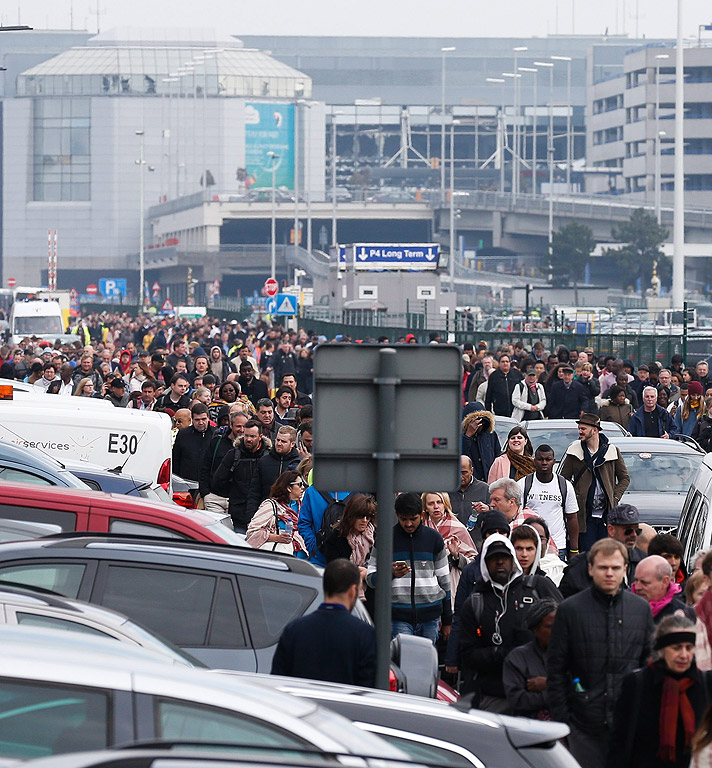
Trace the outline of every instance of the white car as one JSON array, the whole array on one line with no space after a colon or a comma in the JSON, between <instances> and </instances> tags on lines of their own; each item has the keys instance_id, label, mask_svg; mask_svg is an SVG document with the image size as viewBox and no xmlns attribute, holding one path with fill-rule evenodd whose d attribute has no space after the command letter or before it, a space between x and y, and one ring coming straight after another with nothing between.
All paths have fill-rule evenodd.
<instances>
[{"instance_id":1,"label":"white car","mask_svg":"<svg viewBox=\"0 0 712 768\"><path fill-rule=\"evenodd\" d=\"M166 664L151 652L68 632L0 626L0 758L26 759L101 748L138 741L180 741L201 744L215 743L253 747L269 747L406 760L405 753L372 734L363 733L343 717L310 702L254 686L231 676L217 675L210 671Z\"/></svg>"}]
</instances>

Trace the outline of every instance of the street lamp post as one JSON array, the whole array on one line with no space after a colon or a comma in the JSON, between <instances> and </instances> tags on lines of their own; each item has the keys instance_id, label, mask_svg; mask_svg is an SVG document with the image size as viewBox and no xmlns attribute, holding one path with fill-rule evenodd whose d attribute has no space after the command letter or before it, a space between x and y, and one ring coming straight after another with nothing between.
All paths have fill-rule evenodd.
<instances>
[{"instance_id":1,"label":"street lamp post","mask_svg":"<svg viewBox=\"0 0 712 768\"><path fill-rule=\"evenodd\" d=\"M457 120L451 121L450 144L450 188L449 211L449 238L450 246L449 273L450 291L454 292L455 252L455 206L454 193L455 189L454 158L455 158L454 147L455 126L461 123Z\"/></svg>"},{"instance_id":2,"label":"street lamp post","mask_svg":"<svg viewBox=\"0 0 712 768\"><path fill-rule=\"evenodd\" d=\"M441 201L444 201L445 193L445 125L446 93L446 54L456 50L456 46L446 46L441 48L441 142L440 161Z\"/></svg>"},{"instance_id":3,"label":"street lamp post","mask_svg":"<svg viewBox=\"0 0 712 768\"><path fill-rule=\"evenodd\" d=\"M144 172L145 158L144 153L145 147L144 140L145 138L143 129L134 131L140 139L140 151L139 158L136 162L139 167L139 274L139 297L138 306L142 310L145 304L144 289L145 275L145 247L144 224L144 198L145 194L144 185Z\"/></svg>"},{"instance_id":4,"label":"street lamp post","mask_svg":"<svg viewBox=\"0 0 712 768\"><path fill-rule=\"evenodd\" d=\"M552 55L550 58L555 61L565 61L567 64L567 107L566 130L566 178L567 194L571 194L571 171L573 150L572 129L572 112L573 108L572 104L571 81L571 69L572 57Z\"/></svg>"},{"instance_id":5,"label":"street lamp post","mask_svg":"<svg viewBox=\"0 0 712 768\"><path fill-rule=\"evenodd\" d=\"M505 190L505 154L506 136L505 115L504 92L503 84L506 82L504 78L499 78L487 77L486 82L495 84L500 84L500 114L497 123L497 144L496 157L499 165L500 177L499 185L500 193L503 194Z\"/></svg>"},{"instance_id":6,"label":"street lamp post","mask_svg":"<svg viewBox=\"0 0 712 768\"><path fill-rule=\"evenodd\" d=\"M553 170L553 76L554 66L553 62L548 62L534 61L535 66L548 68L549 74L548 122L547 137L547 160L549 176L549 194L550 208L552 204ZM550 238L551 240L552 221L553 209L550 213L549 228Z\"/></svg>"},{"instance_id":7,"label":"street lamp post","mask_svg":"<svg viewBox=\"0 0 712 768\"><path fill-rule=\"evenodd\" d=\"M276 279L276 167L276 163L279 158L278 154L270 150L267 155L271 160L271 230L270 275L272 279Z\"/></svg>"},{"instance_id":8,"label":"street lamp post","mask_svg":"<svg viewBox=\"0 0 712 768\"><path fill-rule=\"evenodd\" d=\"M669 58L669 54L659 54L655 56L656 64L656 81L655 96L656 100L655 109L655 205L656 219L659 225L661 222L661 135L665 135L665 132L661 132L659 128L660 94L660 62Z\"/></svg>"},{"instance_id":9,"label":"street lamp post","mask_svg":"<svg viewBox=\"0 0 712 768\"><path fill-rule=\"evenodd\" d=\"M672 301L674 309L682 309L684 301L685 267L684 242L685 236L684 183L684 73L683 28L683 0L677 0L677 21L675 103L674 170L674 204Z\"/></svg>"},{"instance_id":10,"label":"street lamp post","mask_svg":"<svg viewBox=\"0 0 712 768\"><path fill-rule=\"evenodd\" d=\"M344 113L341 111L335 111L331 113L332 117L332 132L331 185L332 207L332 247L338 248L337 223L337 194L336 190L337 182L337 171L336 167L337 159L337 140L336 117Z\"/></svg>"},{"instance_id":11,"label":"street lamp post","mask_svg":"<svg viewBox=\"0 0 712 768\"><path fill-rule=\"evenodd\" d=\"M521 78L521 74L517 72L512 73L503 71L502 76L508 78L512 78L514 82L514 113L512 127L512 146L510 153L512 158L511 171L512 178L511 185L511 192L513 199L517 196L519 185L519 174L518 133L518 93L517 80Z\"/></svg>"},{"instance_id":12,"label":"street lamp post","mask_svg":"<svg viewBox=\"0 0 712 768\"><path fill-rule=\"evenodd\" d=\"M519 80L521 76L518 71L518 58L520 53L528 51L528 46L517 46L513 48L514 56L514 109L513 136L513 144L514 154L513 161L516 172L516 184L513 188L513 196L519 195L520 186L520 167L521 150L520 145L521 141L520 120L520 85Z\"/></svg>"},{"instance_id":13,"label":"street lamp post","mask_svg":"<svg viewBox=\"0 0 712 768\"><path fill-rule=\"evenodd\" d=\"M537 103L538 105L537 94L538 69L534 67L519 67L520 72L534 73L533 100L534 104L533 109L532 132L532 186L531 193L536 198L537 190L536 176L537 170Z\"/></svg>"}]
</instances>

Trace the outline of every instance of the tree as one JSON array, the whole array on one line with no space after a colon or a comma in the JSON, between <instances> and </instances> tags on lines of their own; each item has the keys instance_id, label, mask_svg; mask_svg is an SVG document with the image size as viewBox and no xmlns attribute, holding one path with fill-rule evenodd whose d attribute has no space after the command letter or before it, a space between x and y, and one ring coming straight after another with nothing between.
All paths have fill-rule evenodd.
<instances>
[{"instance_id":1,"label":"tree","mask_svg":"<svg viewBox=\"0 0 712 768\"><path fill-rule=\"evenodd\" d=\"M575 222L573 222L562 227L557 231L553 233L549 265L552 284L556 286L566 286L573 281L575 292L575 302L578 303L577 286L583 276L586 265L596 244L592 231L588 226Z\"/></svg>"},{"instance_id":2,"label":"tree","mask_svg":"<svg viewBox=\"0 0 712 768\"><path fill-rule=\"evenodd\" d=\"M654 264L657 260L657 273L663 285L669 286L671 282L672 268L670 259L664 255L660 247L668 236L668 231L658 223L654 215L641 208L633 211L629 221L611 229L614 241L625 244L619 249L607 249L604 255L612 258L618 272L621 276L623 288L633 286L640 277L641 293L645 294L645 290L650 284Z\"/></svg>"}]
</instances>

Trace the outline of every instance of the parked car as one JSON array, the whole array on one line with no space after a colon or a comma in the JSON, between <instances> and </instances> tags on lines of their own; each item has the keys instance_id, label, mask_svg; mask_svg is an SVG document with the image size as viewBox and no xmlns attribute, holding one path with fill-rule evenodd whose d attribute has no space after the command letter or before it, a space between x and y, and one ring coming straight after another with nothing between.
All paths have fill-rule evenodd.
<instances>
[{"instance_id":1,"label":"parked car","mask_svg":"<svg viewBox=\"0 0 712 768\"><path fill-rule=\"evenodd\" d=\"M229 516L198 510L184 510L176 505L150 501L130 496L90 492L86 487L82 490L16 483L0 483L0 519L43 524L52 527L53 532L103 532L231 544L240 547L245 546L245 539L234 531Z\"/></svg>"},{"instance_id":2,"label":"parked car","mask_svg":"<svg viewBox=\"0 0 712 768\"><path fill-rule=\"evenodd\" d=\"M706 454L698 447L675 440L655 438L627 437L611 435L610 442L618 447L621 452L630 476L630 483L620 502L632 504L639 509L642 521L651 525L660 533L677 533L682 509L694 478Z\"/></svg>"},{"instance_id":3,"label":"parked car","mask_svg":"<svg viewBox=\"0 0 712 768\"><path fill-rule=\"evenodd\" d=\"M288 622L316 608L322 599L322 581L320 572L308 562L293 557L255 550L166 539L140 539L108 535L87 535L8 543L0 546L0 581L40 588L117 611L164 637L210 667L269 672L273 653L282 631Z\"/></svg>"},{"instance_id":4,"label":"parked car","mask_svg":"<svg viewBox=\"0 0 712 768\"><path fill-rule=\"evenodd\" d=\"M526 429L535 451L540 444L549 444L554 450L556 458L559 462L569 445L579 439L577 422L573 419L547 419L525 422L521 422ZM607 437L616 436L628 436L629 434L622 426L614 422L602 421L601 428Z\"/></svg>"},{"instance_id":5,"label":"parked car","mask_svg":"<svg viewBox=\"0 0 712 768\"><path fill-rule=\"evenodd\" d=\"M346 717L368 733L377 734L410 755L415 761L447 768L574 768L579 764L559 742L570 730L565 724L501 716L470 708L465 699L454 705L381 691L292 678L234 673L238 677L266 688L275 689L301 699L313 701Z\"/></svg>"},{"instance_id":6,"label":"parked car","mask_svg":"<svg viewBox=\"0 0 712 768\"><path fill-rule=\"evenodd\" d=\"M206 667L201 662L157 635L132 621L123 615L111 610L46 592L0 583L0 625L32 627L80 633L117 641L125 645L147 649L165 657L167 661L185 666Z\"/></svg>"},{"instance_id":7,"label":"parked car","mask_svg":"<svg viewBox=\"0 0 712 768\"><path fill-rule=\"evenodd\" d=\"M0 757L26 759L64 753L96 749L139 741L188 741L194 744L229 744L376 757L407 759L403 752L379 738L362 732L345 719L312 703L258 687L236 678L216 675L212 671L166 664L149 651L125 647L104 639L36 628L0 627L0 641L3 651L0 661Z\"/></svg>"},{"instance_id":8,"label":"parked car","mask_svg":"<svg viewBox=\"0 0 712 768\"><path fill-rule=\"evenodd\" d=\"M682 542L684 548L683 559L688 569L692 567L692 560L698 551L712 547L712 518L710 514L710 501L712 497L712 454L706 454L701 461L693 478L682 508L679 520L678 536Z\"/></svg>"}]
</instances>

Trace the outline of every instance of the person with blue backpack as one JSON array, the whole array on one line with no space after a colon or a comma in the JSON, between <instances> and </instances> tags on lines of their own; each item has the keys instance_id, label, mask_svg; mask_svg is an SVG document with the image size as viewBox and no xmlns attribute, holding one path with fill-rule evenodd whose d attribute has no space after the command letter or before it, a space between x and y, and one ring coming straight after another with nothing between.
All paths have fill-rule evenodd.
<instances>
[{"instance_id":1,"label":"person with blue backpack","mask_svg":"<svg viewBox=\"0 0 712 768\"><path fill-rule=\"evenodd\" d=\"M334 525L341 519L346 501L349 497L351 492L338 492L331 494L319 491L315 486L310 485L305 492L300 510L298 525L298 530L307 547L310 562L316 565L326 566L326 558L320 548L330 533L330 530L322 531L325 515L328 508L330 513L326 515L327 523L333 518Z\"/></svg>"}]
</instances>

